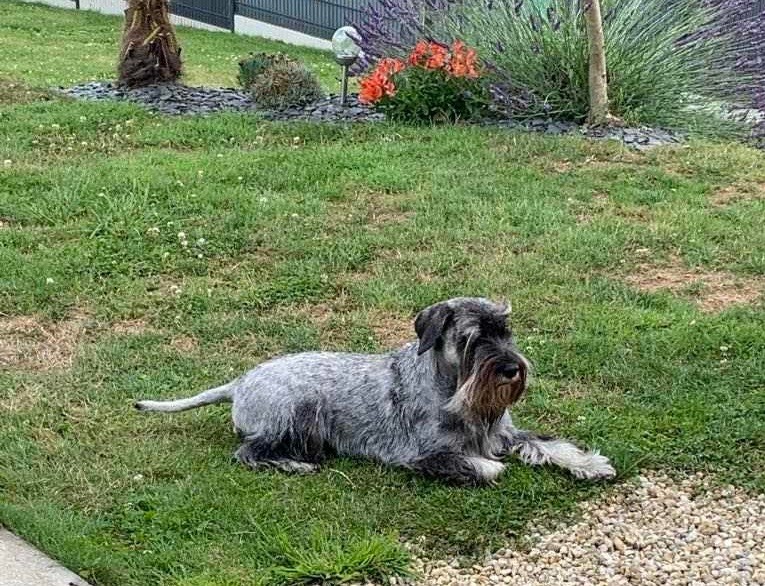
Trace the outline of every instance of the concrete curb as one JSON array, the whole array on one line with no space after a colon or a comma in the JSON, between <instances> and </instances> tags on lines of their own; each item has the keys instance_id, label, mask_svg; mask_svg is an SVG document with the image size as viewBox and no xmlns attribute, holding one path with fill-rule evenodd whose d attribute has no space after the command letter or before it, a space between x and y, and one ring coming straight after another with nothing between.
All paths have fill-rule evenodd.
<instances>
[{"instance_id":1,"label":"concrete curb","mask_svg":"<svg viewBox=\"0 0 765 586\"><path fill-rule=\"evenodd\" d=\"M0 526L0 586L90 586L87 582L15 535Z\"/></svg>"}]
</instances>

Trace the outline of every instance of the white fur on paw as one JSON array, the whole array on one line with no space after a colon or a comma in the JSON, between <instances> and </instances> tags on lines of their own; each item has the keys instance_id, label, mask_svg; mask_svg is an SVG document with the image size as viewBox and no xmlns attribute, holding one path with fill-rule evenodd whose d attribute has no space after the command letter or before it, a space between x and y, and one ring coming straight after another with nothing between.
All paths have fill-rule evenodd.
<instances>
[{"instance_id":1,"label":"white fur on paw","mask_svg":"<svg viewBox=\"0 0 765 586\"><path fill-rule=\"evenodd\" d=\"M505 465L500 462L486 458L478 457L468 457L467 459L481 477L482 478L488 481L493 481L505 470Z\"/></svg>"},{"instance_id":2,"label":"white fur on paw","mask_svg":"<svg viewBox=\"0 0 765 586\"><path fill-rule=\"evenodd\" d=\"M612 478L616 476L616 472L608 458L596 452L586 453L580 465L569 469L577 478L590 480L606 478Z\"/></svg>"},{"instance_id":3,"label":"white fur on paw","mask_svg":"<svg viewBox=\"0 0 765 586\"><path fill-rule=\"evenodd\" d=\"M316 472L319 468L318 465L306 462L287 460L274 462L273 464L276 468L286 472L298 474L308 474Z\"/></svg>"}]
</instances>

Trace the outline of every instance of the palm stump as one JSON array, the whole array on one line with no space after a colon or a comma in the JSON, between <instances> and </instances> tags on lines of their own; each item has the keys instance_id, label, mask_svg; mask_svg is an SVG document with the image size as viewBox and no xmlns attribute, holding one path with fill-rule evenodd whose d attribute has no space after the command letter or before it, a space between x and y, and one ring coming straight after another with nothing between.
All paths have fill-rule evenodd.
<instances>
[{"instance_id":1,"label":"palm stump","mask_svg":"<svg viewBox=\"0 0 765 586\"><path fill-rule=\"evenodd\" d=\"M125 16L118 70L120 84L136 86L154 83L175 81L181 74L180 48L176 39L175 32L170 20L167 0L129 0Z\"/></svg>"}]
</instances>

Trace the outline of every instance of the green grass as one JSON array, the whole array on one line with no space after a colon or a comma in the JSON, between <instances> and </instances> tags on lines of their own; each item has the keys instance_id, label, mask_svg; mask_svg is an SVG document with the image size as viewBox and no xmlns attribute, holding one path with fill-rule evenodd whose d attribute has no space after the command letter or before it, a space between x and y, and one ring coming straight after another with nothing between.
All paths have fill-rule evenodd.
<instances>
[{"instance_id":1,"label":"green grass","mask_svg":"<svg viewBox=\"0 0 765 586\"><path fill-rule=\"evenodd\" d=\"M39 348L71 350L72 363L28 352L0 370L0 521L100 586L204 586L378 577L403 570L406 558L398 539L421 540L429 556L476 555L525 534L527 521L568 515L576 503L609 488L575 481L559 471L512 465L496 488L456 489L367 462L339 459L309 478L250 472L229 462L236 445L225 406L170 416L142 417L130 410L135 398L184 396L227 380L272 354L318 348L375 351L422 306L452 295L470 294L512 299L518 342L536 364L536 383L515 415L521 424L597 447L613 458L622 480L646 468L704 472L759 492L765 489L765 309L761 301L703 314L693 302L704 290L646 293L628 286L623 279L644 264L660 264L674 258L706 272L724 271L761 285L765 269L764 201L755 197L715 207L709 197L720 186L765 184L765 155L735 144L700 143L638 155L616 145L471 128L331 127L263 123L250 115L228 114L201 119L157 117L127 104L78 103L49 96L45 86L109 75L116 19L6 2L0 5L0 64L6 77L0 96L0 163L0 231L0 352L29 339L7 327L18 316L33 316L48 331L32 340ZM257 40L184 30L197 44L198 81L222 83L236 72L234 54ZM103 37L104 63L70 57L86 51L91 27ZM66 36L71 49L63 52L51 38ZM36 62L67 64L67 71Z\"/></svg>"},{"instance_id":2,"label":"green grass","mask_svg":"<svg viewBox=\"0 0 765 586\"><path fill-rule=\"evenodd\" d=\"M39 4L25 5L18 2L4 0L0 5L0 37L3 41L0 51L0 77L20 78L33 85L56 86L69 86L91 80L112 80L115 76L119 40L121 35L122 19L89 11L57 10ZM260 38L221 32L215 33L179 26L177 30L184 63L184 81L191 85L236 86L237 62L251 52L287 52L307 64L327 87L338 91L339 67L322 51L297 47Z\"/></svg>"}]
</instances>

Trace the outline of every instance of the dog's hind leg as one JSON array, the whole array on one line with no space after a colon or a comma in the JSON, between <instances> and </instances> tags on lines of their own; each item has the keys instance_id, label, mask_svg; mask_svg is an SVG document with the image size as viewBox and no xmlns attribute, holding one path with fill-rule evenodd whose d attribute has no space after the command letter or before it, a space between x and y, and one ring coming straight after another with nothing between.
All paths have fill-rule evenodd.
<instances>
[{"instance_id":1,"label":"dog's hind leg","mask_svg":"<svg viewBox=\"0 0 765 586\"><path fill-rule=\"evenodd\" d=\"M296 473L310 473L318 470L321 457L317 454L313 456L306 454L301 459L288 445L281 443L275 444L271 441L254 438L247 438L237 450L234 455L235 460L254 470L265 468L274 468L285 472ZM306 461L309 457L312 461Z\"/></svg>"},{"instance_id":2,"label":"dog's hind leg","mask_svg":"<svg viewBox=\"0 0 765 586\"><path fill-rule=\"evenodd\" d=\"M272 467L286 472L305 473L316 471L326 455L326 439L324 422L319 404L314 401L305 400L295 405L286 413L271 413L249 419L235 409L235 425L239 429L243 442L235 454L235 459L253 469Z\"/></svg>"},{"instance_id":3,"label":"dog's hind leg","mask_svg":"<svg viewBox=\"0 0 765 586\"><path fill-rule=\"evenodd\" d=\"M505 426L500 433L502 445L500 449L501 455L510 454L516 455L522 462L533 465L541 465L552 464L565 469L572 473L577 478L588 479L612 478L617 474L608 458L602 455L597 451L585 451L567 441L516 429L510 424Z\"/></svg>"}]
</instances>

